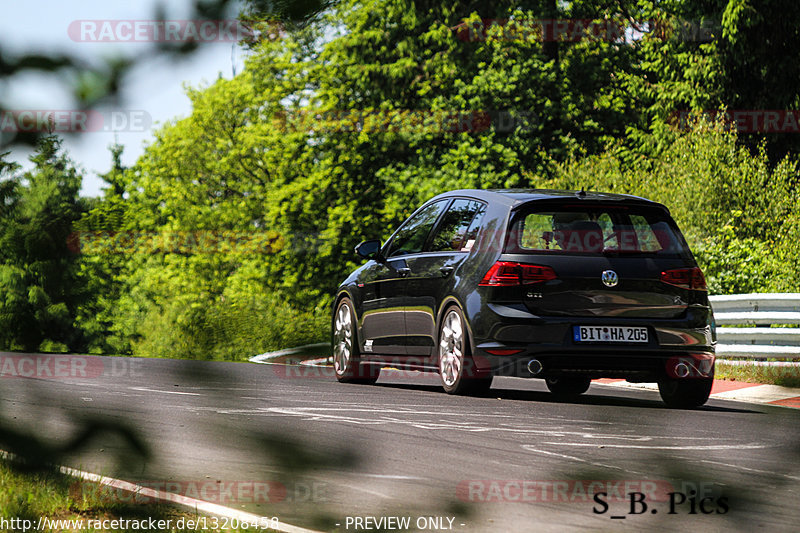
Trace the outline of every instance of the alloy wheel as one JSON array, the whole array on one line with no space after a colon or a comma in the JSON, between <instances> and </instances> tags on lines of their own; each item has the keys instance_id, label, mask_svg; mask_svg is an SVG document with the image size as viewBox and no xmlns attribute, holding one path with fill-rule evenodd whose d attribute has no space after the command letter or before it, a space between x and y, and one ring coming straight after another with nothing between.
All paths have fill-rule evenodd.
<instances>
[{"instance_id":1,"label":"alloy wheel","mask_svg":"<svg viewBox=\"0 0 800 533\"><path fill-rule=\"evenodd\" d=\"M460 316L456 311L452 310L445 317L440 336L439 355L440 370L443 382L447 387L453 387L457 382L461 376L463 370L464 356L464 343L462 322Z\"/></svg>"},{"instance_id":2,"label":"alloy wheel","mask_svg":"<svg viewBox=\"0 0 800 533\"><path fill-rule=\"evenodd\" d=\"M334 323L334 364L335 370L338 375L344 374L347 370L352 356L353 340L352 314L349 306L346 302L339 306Z\"/></svg>"}]
</instances>

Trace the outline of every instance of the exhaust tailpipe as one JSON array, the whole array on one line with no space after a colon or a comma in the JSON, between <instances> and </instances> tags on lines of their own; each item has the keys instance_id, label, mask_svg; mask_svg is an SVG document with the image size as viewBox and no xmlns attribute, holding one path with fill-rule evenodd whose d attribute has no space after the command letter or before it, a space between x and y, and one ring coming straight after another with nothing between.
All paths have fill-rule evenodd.
<instances>
[{"instance_id":1,"label":"exhaust tailpipe","mask_svg":"<svg viewBox=\"0 0 800 533\"><path fill-rule=\"evenodd\" d=\"M527 369L533 376L538 375L542 371L543 367L542 363L537 359L531 359L527 364ZM688 368L687 371L688 373Z\"/></svg>"},{"instance_id":2,"label":"exhaust tailpipe","mask_svg":"<svg viewBox=\"0 0 800 533\"><path fill-rule=\"evenodd\" d=\"M690 372L689 368L684 362L680 362L675 365L674 370L675 375L679 378L684 378L688 376Z\"/></svg>"}]
</instances>

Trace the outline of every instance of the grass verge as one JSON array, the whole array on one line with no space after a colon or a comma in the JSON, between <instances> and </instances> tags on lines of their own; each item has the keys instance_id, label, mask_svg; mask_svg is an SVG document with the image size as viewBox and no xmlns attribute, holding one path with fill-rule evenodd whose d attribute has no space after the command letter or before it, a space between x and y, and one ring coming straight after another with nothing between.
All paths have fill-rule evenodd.
<instances>
[{"instance_id":1,"label":"grass verge","mask_svg":"<svg viewBox=\"0 0 800 533\"><path fill-rule=\"evenodd\" d=\"M754 383L771 384L789 387L800 387L800 367L796 366L762 366L750 363L733 365L718 361L716 365L716 371L715 375L716 379L722 379Z\"/></svg>"},{"instance_id":2,"label":"grass verge","mask_svg":"<svg viewBox=\"0 0 800 533\"><path fill-rule=\"evenodd\" d=\"M0 531L9 532L25 531L83 533L92 533L158 531L181 533L194 532L217 532L236 533L242 531L275 531L266 527L248 526L237 530L233 522L188 512L174 506L152 502L144 503L130 503L119 498L109 497L110 493L99 486L56 471L38 472L28 472L17 470L8 460L0 460Z\"/></svg>"}]
</instances>

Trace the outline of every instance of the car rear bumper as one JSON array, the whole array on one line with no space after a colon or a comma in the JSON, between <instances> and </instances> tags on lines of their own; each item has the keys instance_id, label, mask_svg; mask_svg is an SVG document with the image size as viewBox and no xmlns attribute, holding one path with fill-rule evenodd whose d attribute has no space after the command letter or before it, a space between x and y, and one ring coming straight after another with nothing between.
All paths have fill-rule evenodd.
<instances>
[{"instance_id":1,"label":"car rear bumper","mask_svg":"<svg viewBox=\"0 0 800 533\"><path fill-rule=\"evenodd\" d=\"M497 375L521 377L542 377L580 375L595 378L623 378L632 381L657 381L669 378L713 377L714 353L714 339L710 308L691 309L680 319L593 317L546 317L526 316L524 310L501 306L490 306L495 316L489 318L484 337L479 336L481 328L474 328L475 346L473 355L476 366ZM574 340L574 327L579 325L598 326L623 326L646 327L648 331L648 341L640 343L584 343ZM676 376L676 365L682 363L690 369L689 376L682 376L684 367L678 367L679 371ZM533 372L530 367L537 369L541 364L541 371ZM531 360L539 361L531 366Z\"/></svg>"},{"instance_id":2,"label":"car rear bumper","mask_svg":"<svg viewBox=\"0 0 800 533\"><path fill-rule=\"evenodd\" d=\"M476 366L498 376L537 378L574 375L594 378L620 378L635 382L654 382L666 379L690 378L708 378L714 376L714 357L713 350L671 351L661 350L657 352L633 351L623 351L616 349L597 350L591 351L555 350L543 351L525 350L512 355L496 355L489 352L484 345L476 349L474 356ZM683 364L686 371L677 372L678 364ZM488 349L495 352L496 346Z\"/></svg>"}]
</instances>

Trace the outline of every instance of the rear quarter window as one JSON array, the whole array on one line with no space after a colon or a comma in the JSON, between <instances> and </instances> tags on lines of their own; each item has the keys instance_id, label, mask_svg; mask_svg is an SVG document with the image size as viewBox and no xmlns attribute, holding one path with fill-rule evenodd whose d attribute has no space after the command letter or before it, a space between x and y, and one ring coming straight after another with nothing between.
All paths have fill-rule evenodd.
<instances>
[{"instance_id":1,"label":"rear quarter window","mask_svg":"<svg viewBox=\"0 0 800 533\"><path fill-rule=\"evenodd\" d=\"M476 200L464 199L456 199L443 217L431 240L429 251L459 251L466 252L471 250L474 245L483 215L485 211L485 204Z\"/></svg>"}]
</instances>

